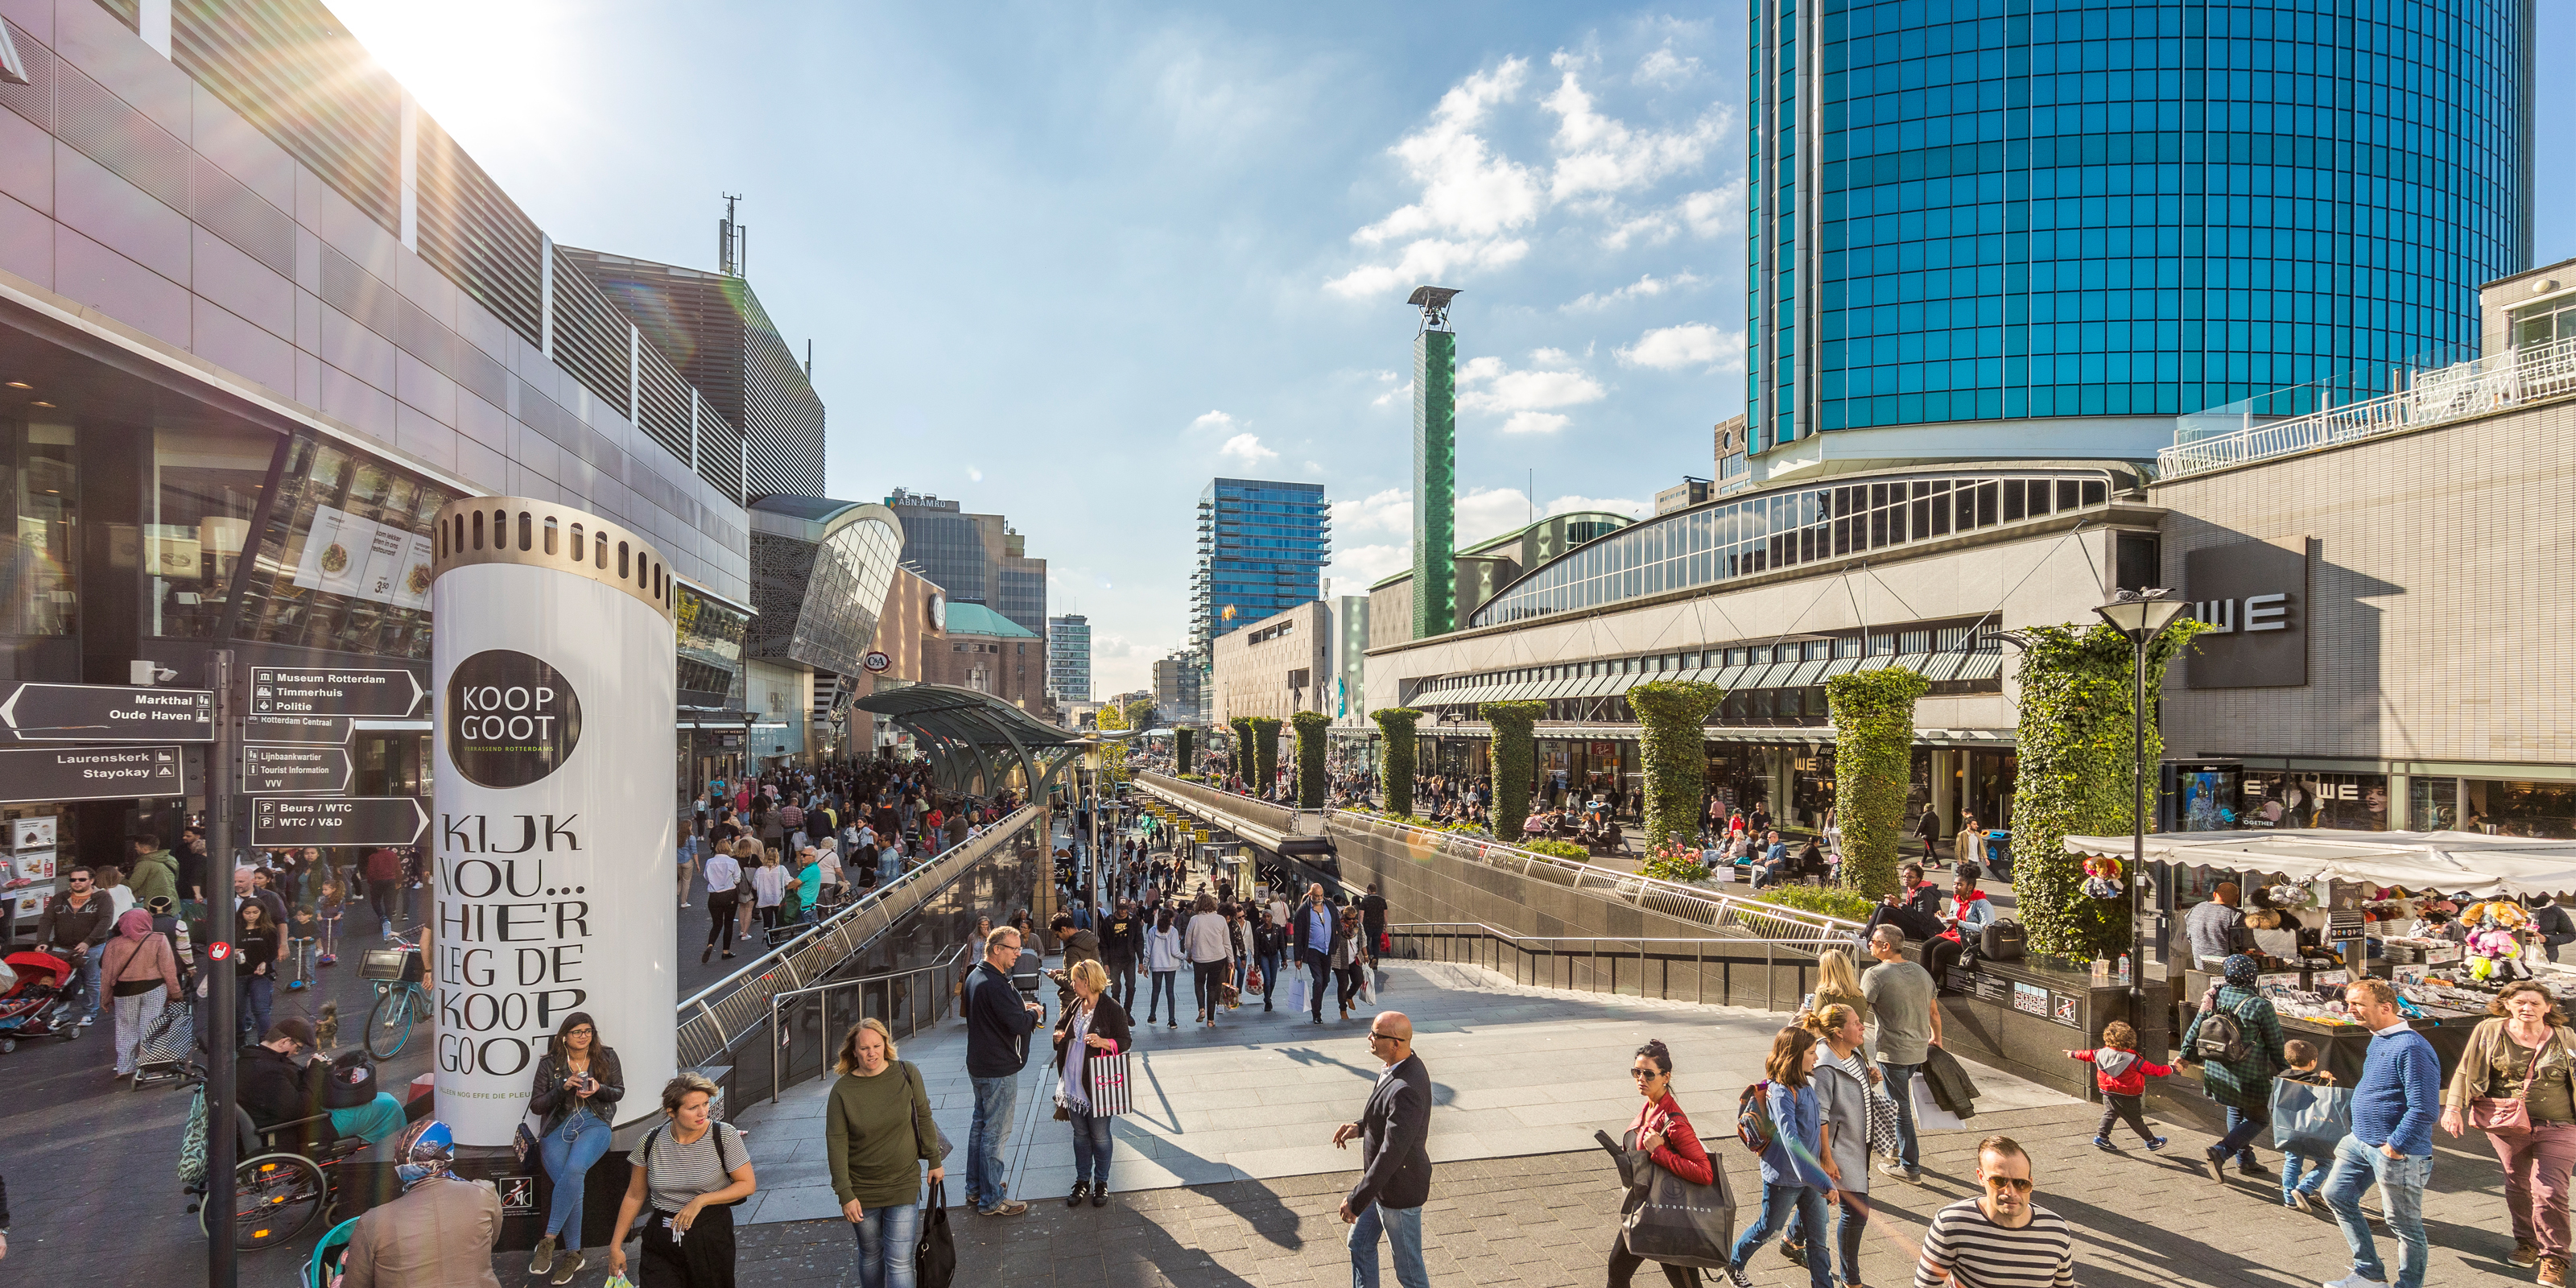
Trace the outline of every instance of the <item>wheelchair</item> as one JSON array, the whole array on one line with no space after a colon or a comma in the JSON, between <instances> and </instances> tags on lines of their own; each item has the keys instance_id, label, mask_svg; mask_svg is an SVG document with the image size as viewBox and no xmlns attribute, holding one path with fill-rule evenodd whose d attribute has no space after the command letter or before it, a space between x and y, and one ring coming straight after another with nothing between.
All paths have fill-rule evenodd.
<instances>
[{"instance_id":1,"label":"wheelchair","mask_svg":"<svg viewBox=\"0 0 2576 1288\"><path fill-rule=\"evenodd\" d=\"M329 1112L259 1128L244 1110L235 1107L237 1158L233 1215L236 1247L245 1253L292 1241L317 1219L330 1217L337 1208L337 1177L339 1165L371 1148L361 1137L332 1135ZM202 1230L211 1236L212 1222L220 1218L202 1197L194 1206ZM330 1135L328 1143L314 1144L316 1135Z\"/></svg>"}]
</instances>

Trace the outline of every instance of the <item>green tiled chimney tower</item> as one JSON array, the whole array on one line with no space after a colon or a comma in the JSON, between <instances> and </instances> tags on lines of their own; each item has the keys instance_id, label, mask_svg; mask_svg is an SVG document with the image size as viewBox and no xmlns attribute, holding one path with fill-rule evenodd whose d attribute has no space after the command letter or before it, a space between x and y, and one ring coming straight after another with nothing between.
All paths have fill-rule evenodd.
<instances>
[{"instance_id":1,"label":"green tiled chimney tower","mask_svg":"<svg viewBox=\"0 0 2576 1288\"><path fill-rule=\"evenodd\" d=\"M1422 326L1414 344L1412 588L1413 602L1412 637L1417 639L1451 632L1457 623L1454 553L1455 404L1456 341L1447 312L1458 290L1426 286L1416 289L1407 302L1422 310Z\"/></svg>"}]
</instances>

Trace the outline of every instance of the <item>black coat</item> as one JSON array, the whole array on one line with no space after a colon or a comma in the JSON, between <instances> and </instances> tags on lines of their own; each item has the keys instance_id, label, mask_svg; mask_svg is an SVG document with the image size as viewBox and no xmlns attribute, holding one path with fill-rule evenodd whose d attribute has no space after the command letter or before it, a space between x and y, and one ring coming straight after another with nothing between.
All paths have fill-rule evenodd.
<instances>
[{"instance_id":1,"label":"black coat","mask_svg":"<svg viewBox=\"0 0 2576 1288\"><path fill-rule=\"evenodd\" d=\"M1114 1042L1119 1053L1132 1049L1132 1019L1115 1000L1105 993L1096 1001L1090 1033ZM1077 1007L1068 1005L1053 1031L1054 1068L1061 1070ZM1107 1059L1115 1053L1091 1049L1086 1059Z\"/></svg>"},{"instance_id":2,"label":"black coat","mask_svg":"<svg viewBox=\"0 0 2576 1288\"><path fill-rule=\"evenodd\" d=\"M540 1059L534 1076L530 1111L540 1117L539 1137L550 1134L583 1101L565 1090L561 1084L570 1076L570 1066L550 1054ZM595 1037L589 1073L600 1084L586 1102L603 1122L615 1123L615 1110L625 1091L621 1064L613 1048L597 1043Z\"/></svg>"},{"instance_id":3,"label":"black coat","mask_svg":"<svg viewBox=\"0 0 2576 1288\"><path fill-rule=\"evenodd\" d=\"M1006 1077L1017 1073L1025 1066L1026 1052L1023 1041L1037 1025L1040 1015L1025 1008L1022 995L1009 977L994 969L988 960L969 973L964 983L969 1034L967 1069L970 1077Z\"/></svg>"},{"instance_id":4,"label":"black coat","mask_svg":"<svg viewBox=\"0 0 2576 1288\"><path fill-rule=\"evenodd\" d=\"M1364 1142L1362 1175L1345 1200L1354 1213L1374 1203L1393 1208L1417 1208L1428 1200L1433 1168L1427 1154L1428 1116L1432 1106L1431 1085L1427 1070L1418 1055L1409 1054L1389 1076L1382 1077L1373 1089L1360 1120Z\"/></svg>"}]
</instances>

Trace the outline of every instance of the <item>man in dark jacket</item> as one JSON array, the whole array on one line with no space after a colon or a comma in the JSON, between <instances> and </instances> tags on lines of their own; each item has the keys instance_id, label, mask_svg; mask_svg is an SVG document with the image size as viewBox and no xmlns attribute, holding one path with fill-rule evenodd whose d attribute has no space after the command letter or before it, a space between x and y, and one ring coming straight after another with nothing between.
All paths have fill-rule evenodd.
<instances>
[{"instance_id":1,"label":"man in dark jacket","mask_svg":"<svg viewBox=\"0 0 2576 1288\"><path fill-rule=\"evenodd\" d=\"M1014 1216L1027 1212L1027 1203L1008 1200L1001 1151L1011 1129L1019 1074L1026 1061L1025 1041L1044 1013L1040 1003L1023 1001L1009 974L1021 951L1019 931L1007 925L996 928L985 940L985 959L964 981L969 1037L967 1069L975 1089L975 1109L970 1131L967 1188L968 1203L983 1215Z\"/></svg>"},{"instance_id":2,"label":"man in dark jacket","mask_svg":"<svg viewBox=\"0 0 2576 1288\"><path fill-rule=\"evenodd\" d=\"M272 1023L260 1044L243 1049L237 1061L237 1101L259 1128L323 1114L322 1099L329 1066L303 1058L314 1046L314 1032L307 1021L290 1016ZM281 1147L316 1147L327 1144L334 1135L327 1120L299 1132L296 1141L281 1141Z\"/></svg>"},{"instance_id":3,"label":"man in dark jacket","mask_svg":"<svg viewBox=\"0 0 2576 1288\"><path fill-rule=\"evenodd\" d=\"M70 963L72 987L66 990L65 1015L78 1013L76 1031L95 1023L101 1004L98 953L114 930L113 900L95 886L93 870L85 865L69 869L66 878L69 890L46 901L38 928L38 942Z\"/></svg>"},{"instance_id":4,"label":"man in dark jacket","mask_svg":"<svg viewBox=\"0 0 2576 1288\"><path fill-rule=\"evenodd\" d=\"M1135 981L1135 968L1141 945L1140 921L1127 898L1116 901L1115 910L1105 920L1099 938L1101 960L1112 984L1112 994L1123 1010L1131 1005Z\"/></svg>"},{"instance_id":5,"label":"man in dark jacket","mask_svg":"<svg viewBox=\"0 0 2576 1288\"><path fill-rule=\"evenodd\" d=\"M1360 1120L1337 1126L1332 1143L1342 1149L1354 1135L1364 1137L1362 1174L1339 1208L1342 1220L1354 1226L1349 1239L1355 1288L1379 1288L1378 1244L1382 1233L1390 1245L1397 1279L1403 1288L1430 1288L1422 1252L1421 1209L1429 1193L1433 1169L1426 1148L1432 1096L1427 1069L1412 1049L1413 1032L1407 1015L1388 1010L1373 1018L1368 1038L1372 1053L1383 1066Z\"/></svg>"}]
</instances>

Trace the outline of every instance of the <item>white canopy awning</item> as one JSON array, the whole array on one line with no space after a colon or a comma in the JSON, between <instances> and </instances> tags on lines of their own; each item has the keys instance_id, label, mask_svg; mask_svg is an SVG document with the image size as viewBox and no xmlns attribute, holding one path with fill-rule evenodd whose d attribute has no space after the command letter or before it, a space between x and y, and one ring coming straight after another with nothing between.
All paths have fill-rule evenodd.
<instances>
[{"instance_id":1,"label":"white canopy awning","mask_svg":"<svg viewBox=\"0 0 2576 1288\"><path fill-rule=\"evenodd\" d=\"M2145 837L2144 854L2148 862L2281 874L2295 881L2335 879L2483 897L2576 891L2576 841L2493 836L2472 832L2370 832L2328 829L2156 833ZM2069 852L2129 858L2132 837L2069 836L2064 841Z\"/></svg>"}]
</instances>

